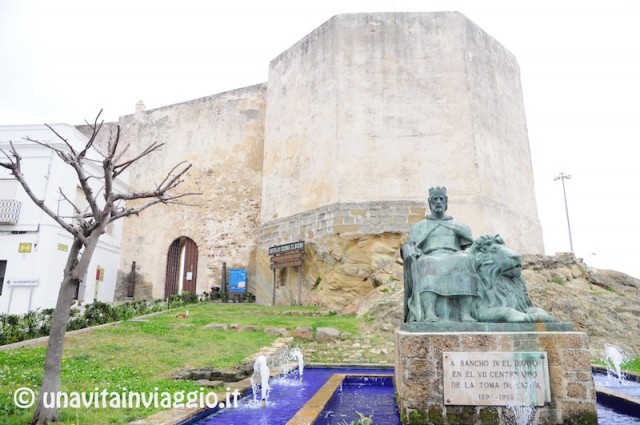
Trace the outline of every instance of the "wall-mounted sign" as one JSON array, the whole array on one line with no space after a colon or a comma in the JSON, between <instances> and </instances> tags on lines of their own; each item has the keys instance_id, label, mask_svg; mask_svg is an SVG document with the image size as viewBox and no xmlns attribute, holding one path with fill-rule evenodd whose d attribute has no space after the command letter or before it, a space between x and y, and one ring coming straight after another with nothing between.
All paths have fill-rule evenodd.
<instances>
[{"instance_id":1,"label":"wall-mounted sign","mask_svg":"<svg viewBox=\"0 0 640 425\"><path fill-rule=\"evenodd\" d=\"M27 278L23 279L8 279L7 281L7 285L16 287L19 286L26 286L24 287L33 286L38 286L39 284L39 278Z\"/></svg>"},{"instance_id":2,"label":"wall-mounted sign","mask_svg":"<svg viewBox=\"0 0 640 425\"><path fill-rule=\"evenodd\" d=\"M19 248L18 252L21 253L31 253L32 249L32 243L19 243Z\"/></svg>"},{"instance_id":3,"label":"wall-mounted sign","mask_svg":"<svg viewBox=\"0 0 640 425\"><path fill-rule=\"evenodd\" d=\"M230 279L229 278L228 293L245 293L247 288L246 287L246 269L230 269L229 275Z\"/></svg>"},{"instance_id":4,"label":"wall-mounted sign","mask_svg":"<svg viewBox=\"0 0 640 425\"><path fill-rule=\"evenodd\" d=\"M57 249L61 251L66 252L68 251L68 245L60 243L57 244Z\"/></svg>"},{"instance_id":5,"label":"wall-mounted sign","mask_svg":"<svg viewBox=\"0 0 640 425\"><path fill-rule=\"evenodd\" d=\"M102 282L103 280L104 282L104 276L105 270L103 267L99 266L98 266L96 270L96 281Z\"/></svg>"},{"instance_id":6,"label":"wall-mounted sign","mask_svg":"<svg viewBox=\"0 0 640 425\"><path fill-rule=\"evenodd\" d=\"M292 243L276 246L270 247L268 252L270 256L280 254L282 254L294 251L304 250L305 245L304 241L300 241Z\"/></svg>"}]
</instances>

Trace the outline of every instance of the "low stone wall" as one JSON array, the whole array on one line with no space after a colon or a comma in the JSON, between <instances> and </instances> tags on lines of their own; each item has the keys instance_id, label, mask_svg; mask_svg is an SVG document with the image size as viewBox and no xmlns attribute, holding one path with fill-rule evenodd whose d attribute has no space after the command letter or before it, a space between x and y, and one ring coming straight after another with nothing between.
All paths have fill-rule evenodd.
<instances>
[{"instance_id":1,"label":"low stone wall","mask_svg":"<svg viewBox=\"0 0 640 425\"><path fill-rule=\"evenodd\" d=\"M360 235L394 232L408 233L412 225L423 219L426 213L426 202L402 201L397 201L336 203L284 218L273 220L262 224L259 231L258 245L265 247L301 240L314 240L329 235L353 234Z\"/></svg>"},{"instance_id":2,"label":"low stone wall","mask_svg":"<svg viewBox=\"0 0 640 425\"><path fill-rule=\"evenodd\" d=\"M273 279L267 247L302 240L306 242L304 261L302 272L301 298L304 305L321 305L334 309L341 309L391 278L398 280L402 278L402 268L399 259L399 248L414 223L425 218L425 202L401 201L386 201L382 202L353 202L332 204L307 212L271 221L260 227L256 257L256 283L255 292L257 303L272 304ZM299 289L297 268L278 270L276 281L276 305L293 305L297 303Z\"/></svg>"},{"instance_id":3,"label":"low stone wall","mask_svg":"<svg viewBox=\"0 0 640 425\"><path fill-rule=\"evenodd\" d=\"M586 334L578 332L477 332L441 333L409 332L398 330L396 334L396 394L403 424L457 423L496 424L514 424L511 411L503 406L453 406L444 404L443 371L442 352L524 352L539 351L546 352L548 357L551 403L536 408L533 423L544 424L577 423L586 424L597 424L596 394L591 371L591 358Z\"/></svg>"}]
</instances>

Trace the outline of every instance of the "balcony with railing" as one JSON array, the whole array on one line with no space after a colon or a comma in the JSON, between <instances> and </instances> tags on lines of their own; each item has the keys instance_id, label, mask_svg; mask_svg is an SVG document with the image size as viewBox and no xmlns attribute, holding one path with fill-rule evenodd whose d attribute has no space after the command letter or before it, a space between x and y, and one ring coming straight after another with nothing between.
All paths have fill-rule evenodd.
<instances>
[{"instance_id":1,"label":"balcony with railing","mask_svg":"<svg viewBox=\"0 0 640 425\"><path fill-rule=\"evenodd\" d=\"M0 224L17 224L19 219L21 207L21 202L16 199L16 195L18 186L18 181L11 179L0 179Z\"/></svg>"}]
</instances>

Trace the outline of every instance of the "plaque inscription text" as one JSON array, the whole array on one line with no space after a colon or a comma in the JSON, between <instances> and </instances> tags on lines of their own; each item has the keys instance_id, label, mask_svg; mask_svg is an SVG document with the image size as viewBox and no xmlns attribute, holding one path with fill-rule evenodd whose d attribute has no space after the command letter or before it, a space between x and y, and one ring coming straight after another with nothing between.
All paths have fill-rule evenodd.
<instances>
[{"instance_id":1,"label":"plaque inscription text","mask_svg":"<svg viewBox=\"0 0 640 425\"><path fill-rule=\"evenodd\" d=\"M443 352L443 367L444 405L530 405L541 406L551 401L547 357L546 352Z\"/></svg>"}]
</instances>

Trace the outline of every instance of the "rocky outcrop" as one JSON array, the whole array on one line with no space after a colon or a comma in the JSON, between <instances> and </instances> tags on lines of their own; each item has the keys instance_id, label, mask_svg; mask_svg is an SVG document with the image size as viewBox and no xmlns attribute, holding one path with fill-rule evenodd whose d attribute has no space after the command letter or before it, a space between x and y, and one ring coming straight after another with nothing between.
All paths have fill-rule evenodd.
<instances>
[{"instance_id":1,"label":"rocky outcrop","mask_svg":"<svg viewBox=\"0 0 640 425\"><path fill-rule=\"evenodd\" d=\"M302 267L302 304L323 306L333 310L342 311L349 305L360 299L376 288L387 282L401 280L403 271L399 253L400 246L406 238L405 234L389 232L378 234L341 236L337 235L327 236L307 243L305 247L304 265ZM299 289L297 268L278 269L276 283L276 299L278 304L291 305L297 302Z\"/></svg>"},{"instance_id":2,"label":"rocky outcrop","mask_svg":"<svg viewBox=\"0 0 640 425\"><path fill-rule=\"evenodd\" d=\"M572 254L558 254L554 256L523 256L523 274L532 302L537 306L544 308L559 320L573 323L575 330L589 334L590 346L593 355L602 358L605 344L615 344L632 356L640 356L640 340L637 336L640 331L640 280L616 271L595 269L588 268L581 259L576 259Z\"/></svg>"},{"instance_id":3,"label":"rocky outcrop","mask_svg":"<svg viewBox=\"0 0 640 425\"><path fill-rule=\"evenodd\" d=\"M591 269L581 260L570 254L558 254L554 256L544 256L540 255L523 257L523 277L533 304L546 310L562 322L571 322L575 330L588 333L591 352L594 357L603 358L604 344L613 344L621 348L630 356L640 356L640 340L637 336L640 332L640 280L616 271ZM392 279L372 290L346 307L343 312L352 313L371 321L378 330L393 332L402 321L403 285L400 279L396 280Z\"/></svg>"},{"instance_id":4,"label":"rocky outcrop","mask_svg":"<svg viewBox=\"0 0 640 425\"><path fill-rule=\"evenodd\" d=\"M345 236L329 236L307 243L302 275L304 304L320 305L344 314L355 314L370 321L380 330L392 332L402 322L403 306L403 282L402 261L399 254L400 245L407 239L405 234L389 232L380 234ZM603 357L604 344L615 344L634 356L640 356L640 339L636 337L640 332L640 280L616 271L591 269L580 259L566 253L561 253L554 256L532 255L523 256L523 277L534 306L543 308L561 321L572 323L575 330L588 333L590 340L590 347L594 356ZM297 299L297 272L285 280L279 275L277 299L288 303Z\"/></svg>"}]
</instances>

